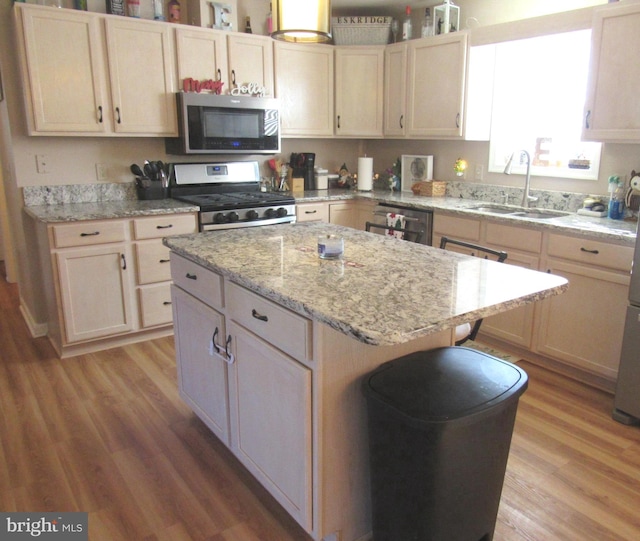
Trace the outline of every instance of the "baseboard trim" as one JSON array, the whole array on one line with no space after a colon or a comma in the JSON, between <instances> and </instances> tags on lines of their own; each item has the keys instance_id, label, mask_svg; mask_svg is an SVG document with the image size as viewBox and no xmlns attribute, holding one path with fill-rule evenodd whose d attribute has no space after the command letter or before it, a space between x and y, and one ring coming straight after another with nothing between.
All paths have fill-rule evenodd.
<instances>
[{"instance_id":1,"label":"baseboard trim","mask_svg":"<svg viewBox=\"0 0 640 541\"><path fill-rule=\"evenodd\" d=\"M33 338L38 338L42 337L47 336L48 332L48 323L38 323L33 317L26 304L20 296L19 310L28 328L29 332Z\"/></svg>"}]
</instances>

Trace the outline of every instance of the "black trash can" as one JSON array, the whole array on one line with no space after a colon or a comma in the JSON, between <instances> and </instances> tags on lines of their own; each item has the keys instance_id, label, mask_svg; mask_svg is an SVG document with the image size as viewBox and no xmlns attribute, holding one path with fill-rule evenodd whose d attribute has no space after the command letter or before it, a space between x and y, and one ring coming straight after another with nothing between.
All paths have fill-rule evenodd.
<instances>
[{"instance_id":1,"label":"black trash can","mask_svg":"<svg viewBox=\"0 0 640 541\"><path fill-rule=\"evenodd\" d=\"M489 541L493 536L519 397L527 388L528 375L515 365L469 348L461 347L446 347L414 353L386 363L364 378L364 390L367 404L370 450L373 541Z\"/></svg>"}]
</instances>

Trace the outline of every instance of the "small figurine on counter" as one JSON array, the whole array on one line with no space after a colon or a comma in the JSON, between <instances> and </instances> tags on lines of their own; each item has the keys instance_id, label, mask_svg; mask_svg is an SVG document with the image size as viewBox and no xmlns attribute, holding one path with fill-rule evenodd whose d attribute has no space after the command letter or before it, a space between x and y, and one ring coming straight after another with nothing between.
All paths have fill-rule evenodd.
<instances>
[{"instance_id":1,"label":"small figurine on counter","mask_svg":"<svg viewBox=\"0 0 640 541\"><path fill-rule=\"evenodd\" d=\"M338 172L339 177L337 182L338 186L344 188L348 188L354 184L353 178L350 174L345 162L343 163Z\"/></svg>"}]
</instances>

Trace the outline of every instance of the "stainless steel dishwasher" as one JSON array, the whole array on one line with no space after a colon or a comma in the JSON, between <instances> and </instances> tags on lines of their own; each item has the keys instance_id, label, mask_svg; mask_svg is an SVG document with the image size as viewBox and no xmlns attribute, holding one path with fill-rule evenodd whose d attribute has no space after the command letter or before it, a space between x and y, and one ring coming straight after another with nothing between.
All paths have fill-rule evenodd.
<instances>
[{"instance_id":1,"label":"stainless steel dishwasher","mask_svg":"<svg viewBox=\"0 0 640 541\"><path fill-rule=\"evenodd\" d=\"M374 210L374 216L370 221L380 224L386 225L386 218L389 213L394 213L404 216L406 220L405 225L405 229L412 231L416 231L421 229L425 232L421 240L421 244L432 245L433 217L433 212L429 210L415 208L399 204L383 203L379 203Z\"/></svg>"}]
</instances>

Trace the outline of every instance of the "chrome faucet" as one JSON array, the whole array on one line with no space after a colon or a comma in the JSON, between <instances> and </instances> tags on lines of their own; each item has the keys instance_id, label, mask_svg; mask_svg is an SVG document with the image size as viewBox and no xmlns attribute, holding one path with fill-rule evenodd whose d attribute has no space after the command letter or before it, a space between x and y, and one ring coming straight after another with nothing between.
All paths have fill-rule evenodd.
<instances>
[{"instance_id":1,"label":"chrome faucet","mask_svg":"<svg viewBox=\"0 0 640 541\"><path fill-rule=\"evenodd\" d=\"M537 201L539 199L536 197L530 196L530 172L531 160L529 152L525 150L518 151L521 157L523 153L526 157L527 163L525 183L525 187L521 206L525 208L529 208L529 203ZM506 165L504 170L504 174L509 175L511 174L511 171L513 159L517 152L513 152L509 158Z\"/></svg>"}]
</instances>

